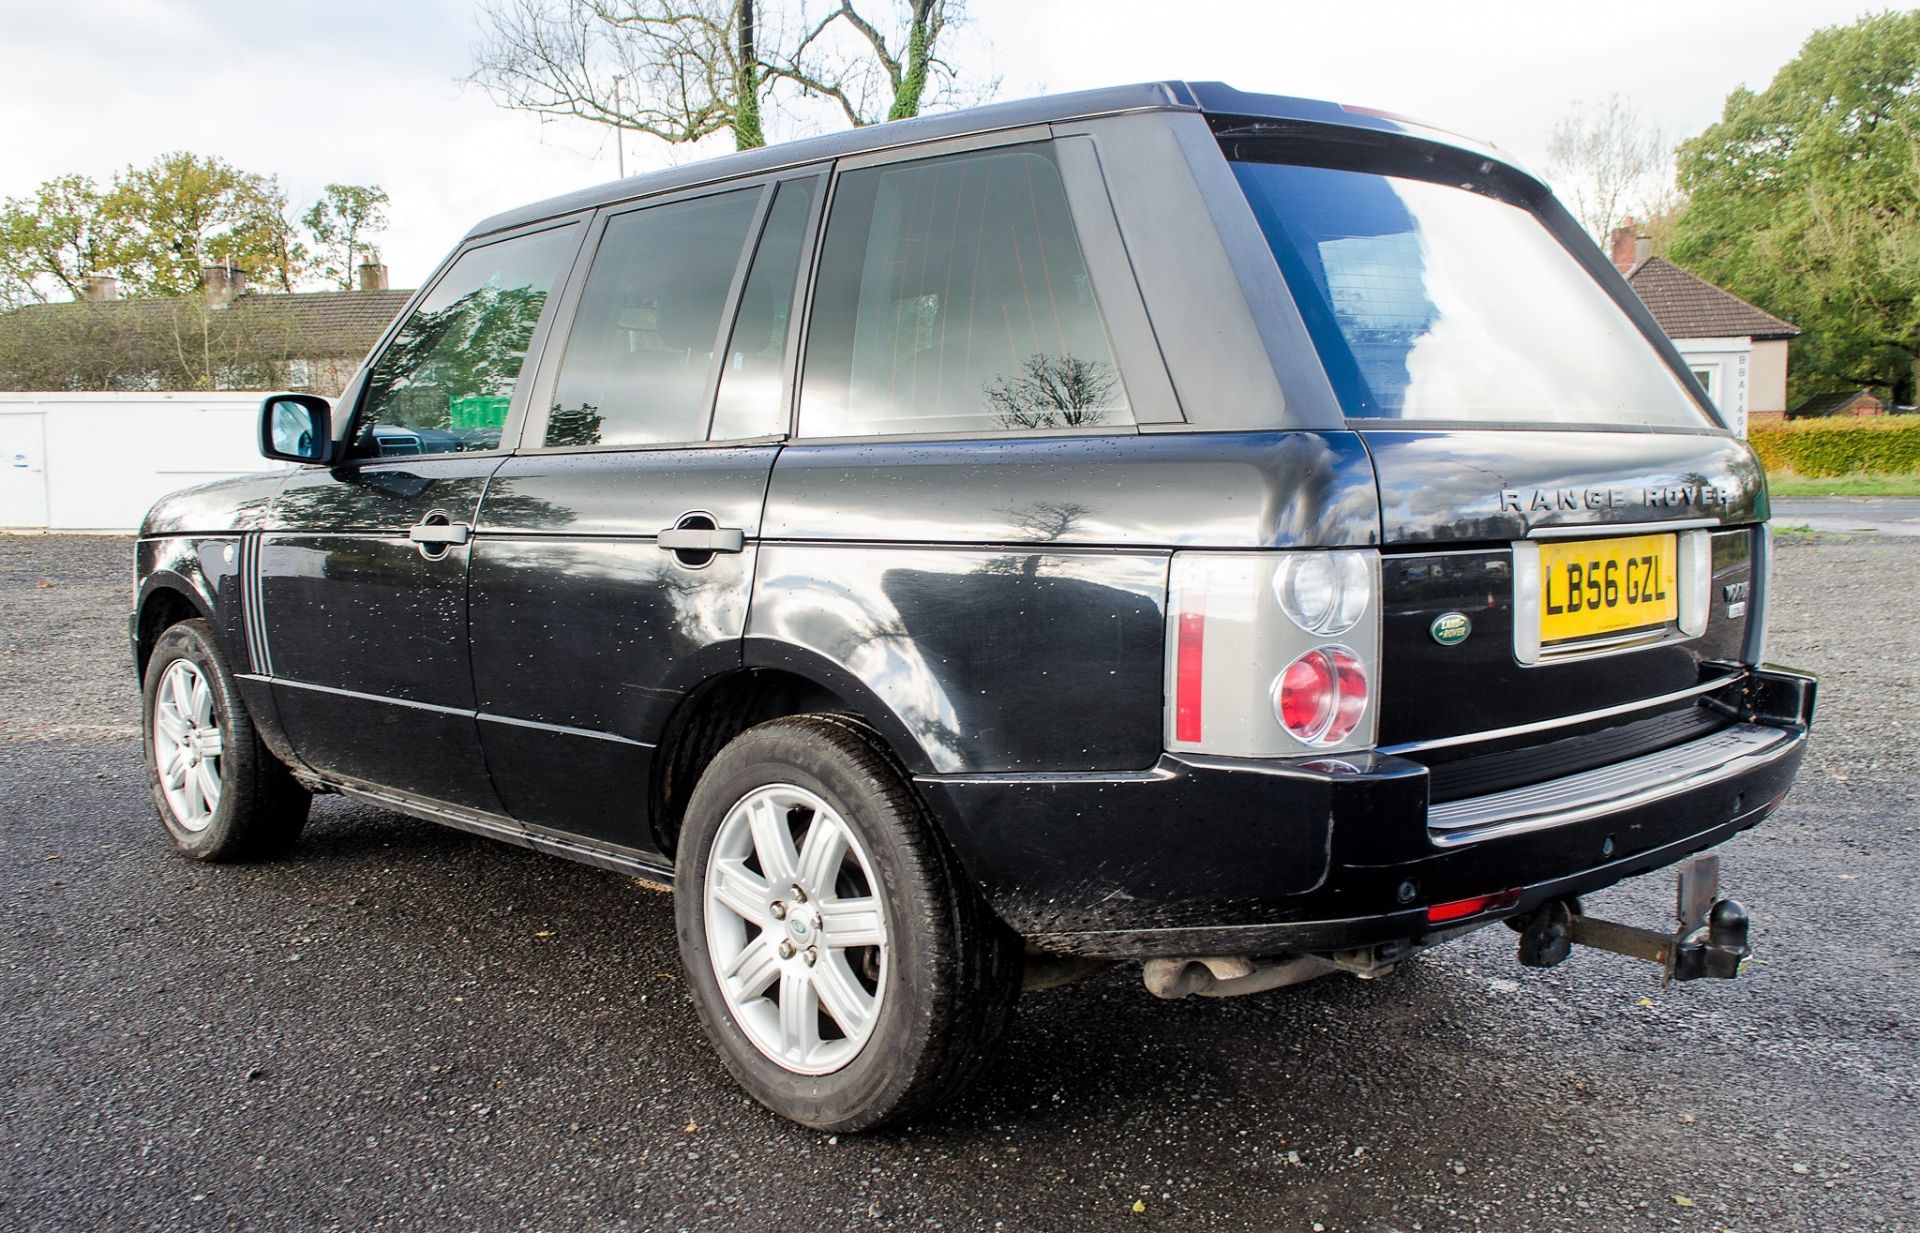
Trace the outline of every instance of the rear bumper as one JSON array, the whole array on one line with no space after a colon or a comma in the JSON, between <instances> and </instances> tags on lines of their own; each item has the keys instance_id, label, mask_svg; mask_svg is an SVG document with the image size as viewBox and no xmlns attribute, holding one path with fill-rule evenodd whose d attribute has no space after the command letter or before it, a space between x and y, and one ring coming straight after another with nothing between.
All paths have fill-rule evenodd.
<instances>
[{"instance_id":1,"label":"rear bumper","mask_svg":"<svg viewBox=\"0 0 1920 1233\"><path fill-rule=\"evenodd\" d=\"M1166 755L1148 772L1099 775L928 776L918 780L966 868L1003 919L1040 948L1059 953L1115 958L1326 951L1433 938L1672 864L1760 822L1785 798L1804 754L1815 694L1812 678L1772 669L1750 672L1739 691L1735 725L1687 745L1533 787L1429 807L1426 767L1383 754L1281 762ZM1426 907L1508 890L1520 896L1495 912L1429 925Z\"/></svg>"}]
</instances>

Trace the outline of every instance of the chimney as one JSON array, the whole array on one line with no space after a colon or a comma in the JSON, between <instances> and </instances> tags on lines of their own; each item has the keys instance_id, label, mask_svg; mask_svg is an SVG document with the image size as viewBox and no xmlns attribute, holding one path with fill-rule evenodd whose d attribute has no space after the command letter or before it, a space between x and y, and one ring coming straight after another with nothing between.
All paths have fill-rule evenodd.
<instances>
[{"instance_id":1,"label":"chimney","mask_svg":"<svg viewBox=\"0 0 1920 1233\"><path fill-rule=\"evenodd\" d=\"M1610 257L1613 263L1622 274L1629 272L1638 262L1650 254L1650 241L1638 234L1638 224L1631 215L1621 220L1621 225L1612 230L1610 237Z\"/></svg>"},{"instance_id":2,"label":"chimney","mask_svg":"<svg viewBox=\"0 0 1920 1233\"><path fill-rule=\"evenodd\" d=\"M109 275L91 275L86 282L85 297L88 301L97 302L117 301L120 297L117 277Z\"/></svg>"},{"instance_id":3,"label":"chimney","mask_svg":"<svg viewBox=\"0 0 1920 1233\"><path fill-rule=\"evenodd\" d=\"M388 290L388 269L380 261L377 253L370 252L358 266L359 289L364 292Z\"/></svg>"},{"instance_id":4,"label":"chimney","mask_svg":"<svg viewBox=\"0 0 1920 1233\"><path fill-rule=\"evenodd\" d=\"M244 276L235 277L240 273L228 265L203 266L202 272L203 288L209 307L224 307L230 302L236 292L235 286L236 280L244 286Z\"/></svg>"}]
</instances>

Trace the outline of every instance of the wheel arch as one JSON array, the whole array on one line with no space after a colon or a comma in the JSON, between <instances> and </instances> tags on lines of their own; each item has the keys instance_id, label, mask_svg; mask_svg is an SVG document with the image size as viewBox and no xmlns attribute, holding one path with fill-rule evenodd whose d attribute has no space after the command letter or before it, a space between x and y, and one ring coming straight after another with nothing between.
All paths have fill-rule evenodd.
<instances>
[{"instance_id":1,"label":"wheel arch","mask_svg":"<svg viewBox=\"0 0 1920 1233\"><path fill-rule=\"evenodd\" d=\"M154 647L165 630L186 620L199 619L212 621L214 615L202 595L185 579L175 573L151 575L143 584L135 625L135 658L137 676L143 680Z\"/></svg>"},{"instance_id":2,"label":"wheel arch","mask_svg":"<svg viewBox=\"0 0 1920 1233\"><path fill-rule=\"evenodd\" d=\"M821 671L818 665L790 661L782 663L750 663L704 682L679 703L666 725L654 759L650 797L652 828L660 851L673 855L687 802L707 765L738 733L769 720L804 714L830 714L845 717L871 730L901 766L904 780L930 766L904 722L852 677Z\"/></svg>"}]
</instances>

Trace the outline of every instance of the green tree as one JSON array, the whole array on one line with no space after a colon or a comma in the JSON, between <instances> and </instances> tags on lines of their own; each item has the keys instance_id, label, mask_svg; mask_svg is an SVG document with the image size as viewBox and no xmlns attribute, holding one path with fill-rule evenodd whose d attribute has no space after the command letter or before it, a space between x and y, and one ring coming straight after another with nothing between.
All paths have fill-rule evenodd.
<instances>
[{"instance_id":1,"label":"green tree","mask_svg":"<svg viewBox=\"0 0 1920 1233\"><path fill-rule=\"evenodd\" d=\"M303 273L307 255L286 215L287 200L275 177L244 172L217 158L178 152L162 156L146 167L131 167L117 177L98 211L116 234L114 266L133 295L184 295L201 286L203 268L224 263L245 270L254 281L288 291Z\"/></svg>"},{"instance_id":2,"label":"green tree","mask_svg":"<svg viewBox=\"0 0 1920 1233\"><path fill-rule=\"evenodd\" d=\"M1761 93L1739 88L1727 98L1721 119L1679 149L1679 183L1689 202L1675 224L1669 251L1675 260L1805 329L1794 347L1794 396L1857 386L1877 387L1903 403L1914 401L1920 348L1920 12L1885 14L1816 32Z\"/></svg>"},{"instance_id":3,"label":"green tree","mask_svg":"<svg viewBox=\"0 0 1920 1233\"><path fill-rule=\"evenodd\" d=\"M387 221L384 209L390 198L379 186L328 184L320 197L301 218L313 242L313 273L337 283L341 290L352 290L357 256L372 253L367 238L386 229Z\"/></svg>"},{"instance_id":4,"label":"green tree","mask_svg":"<svg viewBox=\"0 0 1920 1233\"><path fill-rule=\"evenodd\" d=\"M102 213L103 194L93 179L80 175L65 175L43 182L31 196L0 202L0 301L12 305L46 300L60 291L75 299L84 297L89 276L111 272L123 238L119 221Z\"/></svg>"}]
</instances>

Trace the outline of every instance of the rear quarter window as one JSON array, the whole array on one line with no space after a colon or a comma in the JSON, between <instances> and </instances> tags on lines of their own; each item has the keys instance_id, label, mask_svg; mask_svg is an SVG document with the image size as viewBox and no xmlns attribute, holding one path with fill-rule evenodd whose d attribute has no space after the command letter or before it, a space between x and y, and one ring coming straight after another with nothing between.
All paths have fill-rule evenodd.
<instances>
[{"instance_id":1,"label":"rear quarter window","mask_svg":"<svg viewBox=\"0 0 1920 1233\"><path fill-rule=\"evenodd\" d=\"M857 169L841 175L833 196L808 331L799 429L807 436L1026 431L1131 425L1133 421L1057 167L1045 146L1027 146Z\"/></svg>"}]
</instances>

